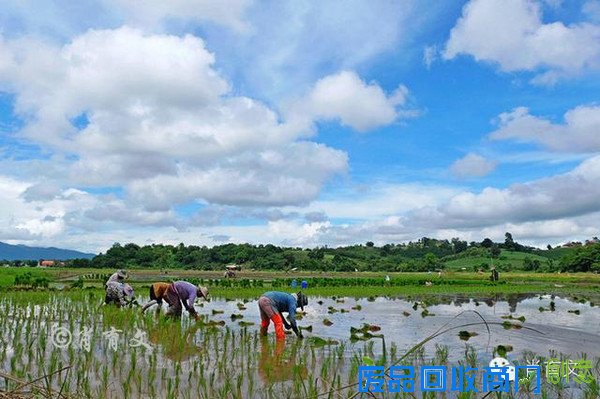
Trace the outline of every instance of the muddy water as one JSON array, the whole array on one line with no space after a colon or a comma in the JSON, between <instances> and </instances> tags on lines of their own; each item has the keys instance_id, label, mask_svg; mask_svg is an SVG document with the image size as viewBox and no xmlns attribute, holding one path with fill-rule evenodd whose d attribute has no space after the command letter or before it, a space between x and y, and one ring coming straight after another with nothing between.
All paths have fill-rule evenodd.
<instances>
[{"instance_id":1,"label":"muddy water","mask_svg":"<svg viewBox=\"0 0 600 399\"><path fill-rule=\"evenodd\" d=\"M305 332L305 337L311 335L343 341L350 340L350 327L359 327L366 323L380 326L388 347L393 341L401 351L406 350L444 326L457 328L432 341L426 347L426 352L431 353L437 343L448 346L450 360L461 359L464 353L465 342L459 338L458 332L464 330L479 334L468 339L468 344L473 345L482 359L488 358L496 345L509 345L514 348L507 357L521 357L528 351L547 357L553 352L580 358L583 352L594 358L600 355L600 308L588 302L580 303L563 297L519 295L507 299L490 297L477 299L454 296L411 300L378 298L373 301L365 299L312 297L303 318L297 322L301 326L312 326L312 332ZM243 321L257 323L250 328L258 328L260 318L256 301L245 303L246 310L238 310L237 301L214 300L200 308L200 313L206 314L211 320L223 320L234 329L239 323L231 320L231 314L243 314ZM506 329L500 324L507 321L524 327L520 329ZM348 344L347 350L350 354L355 347L363 347L364 343ZM490 333L484 324L460 327L465 324L482 323L482 317L488 323ZM525 316L525 322L503 318L510 315L515 318ZM376 353L381 346L379 339L374 339ZM212 309L224 310L223 314L212 315ZM322 322L326 319L332 322L332 326L327 326ZM331 307L338 311L329 314ZM353 310L358 304L362 310ZM429 315L423 316L425 308Z\"/></svg>"}]
</instances>

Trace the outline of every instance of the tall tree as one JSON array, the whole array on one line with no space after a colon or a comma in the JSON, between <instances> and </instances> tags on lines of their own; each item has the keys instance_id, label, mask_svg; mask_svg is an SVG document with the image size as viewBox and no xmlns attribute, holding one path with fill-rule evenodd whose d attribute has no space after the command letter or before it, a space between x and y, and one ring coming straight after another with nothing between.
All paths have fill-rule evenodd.
<instances>
[{"instance_id":1,"label":"tall tree","mask_svg":"<svg viewBox=\"0 0 600 399\"><path fill-rule=\"evenodd\" d=\"M515 249L515 243L512 236L510 232L506 232L505 235L505 240L504 245L506 249L511 250Z\"/></svg>"},{"instance_id":2,"label":"tall tree","mask_svg":"<svg viewBox=\"0 0 600 399\"><path fill-rule=\"evenodd\" d=\"M482 247L487 248L491 248L494 244L494 243L490 238L486 238L482 241L481 245Z\"/></svg>"}]
</instances>

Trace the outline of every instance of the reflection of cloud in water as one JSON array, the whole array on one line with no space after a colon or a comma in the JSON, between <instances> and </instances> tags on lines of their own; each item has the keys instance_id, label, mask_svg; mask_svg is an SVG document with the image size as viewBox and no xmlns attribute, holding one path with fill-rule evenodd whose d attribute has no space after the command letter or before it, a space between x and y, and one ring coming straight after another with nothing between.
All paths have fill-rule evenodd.
<instances>
[{"instance_id":1,"label":"reflection of cloud in water","mask_svg":"<svg viewBox=\"0 0 600 399\"><path fill-rule=\"evenodd\" d=\"M492 356L485 350L490 339L490 350L497 344L511 345L515 350L508 355L517 357L527 350L546 356L550 350L576 355L583 351L595 355L596 348L600 347L600 308L558 297L543 296L540 301L539 295L512 294L480 296L477 300L461 295L432 296L407 300L379 297L372 301L365 299L344 298L345 303L338 303L329 297L310 297L305 317L297 323L301 326L313 326L312 333L304 332L308 336L312 335L346 342L350 336L350 327L359 327L364 323L374 324L381 327L388 346L394 341L401 352L410 348L450 321L452 326L459 326L466 323L480 323L481 319L474 312L467 312L452 322L453 317L463 311L472 310L481 314L487 322L500 323L506 321L500 317L511 314L515 317L526 316L525 326L543 332L543 335L526 329L506 330L499 325L490 325L492 334L490 338L484 325L474 326L467 328L479 334L468 341L468 345L473 345L482 357ZM255 300L246 303L247 310L239 311L235 301L214 300L197 310L215 320L224 320L233 328L242 328L236 323L231 323L231 313L240 313L245 316L242 320L258 323L260 318ZM436 343L449 346L450 360L462 358L466 343L458 338L459 327L428 343L425 350L432 355ZM539 312L539 306L547 308L552 300L556 303L556 311ZM421 317L423 302L429 303L427 310L436 316ZM348 351L363 347L364 341L348 345ZM327 313L330 306L338 310L345 309L349 313ZM211 309L223 309L223 314L212 316ZM376 352L381 350L380 340L374 340ZM334 323L330 326L325 326L322 321L326 318ZM582 311L580 316L567 312L574 309ZM351 309L358 304L362 306L361 311ZM420 302L417 310L412 309L415 302ZM411 313L407 318L402 312ZM515 319L510 322L521 324ZM317 304L319 300L323 301L322 305ZM295 337L288 337L292 342Z\"/></svg>"}]
</instances>

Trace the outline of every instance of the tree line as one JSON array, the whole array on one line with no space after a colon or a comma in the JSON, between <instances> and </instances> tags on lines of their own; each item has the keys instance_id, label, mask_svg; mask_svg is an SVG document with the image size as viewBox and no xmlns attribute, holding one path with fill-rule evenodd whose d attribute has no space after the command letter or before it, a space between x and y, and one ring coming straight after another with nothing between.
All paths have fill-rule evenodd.
<instances>
[{"instance_id":1,"label":"tree line","mask_svg":"<svg viewBox=\"0 0 600 399\"><path fill-rule=\"evenodd\" d=\"M430 271L442 269L446 261L463 257L471 257L475 256L498 259L502 250L523 252L548 257L548 262L526 258L518 268L522 270L551 272L556 271L600 271L600 244L595 241L565 249L554 249L549 246L545 250L518 244L507 231L504 241L497 243L486 237L482 242L469 242L456 238L449 240L443 240L425 237L412 242L377 246L371 241L362 244L332 248L326 246L314 248L301 248L281 247L273 245L227 244L211 247L179 244L175 245L154 244L142 246L132 243L123 245L116 243L104 253L98 255L92 259L77 259L66 262L69 267L113 268L149 268L166 269L175 268L205 270L222 270L226 264L239 264L247 268L259 270L288 270L292 269L334 271Z\"/></svg>"},{"instance_id":2,"label":"tree line","mask_svg":"<svg viewBox=\"0 0 600 399\"><path fill-rule=\"evenodd\" d=\"M227 244L212 247L180 244L174 245L155 244L142 246L132 243L125 244L115 243L111 248L91 259L77 259L66 261L66 266L80 268L146 268L169 269L174 268L204 270L222 270L225 265L239 264L248 269L265 270L286 270L295 269L321 271L433 271L443 269L446 262L458 259L482 258L487 261L471 266L470 270L486 269L490 263L505 271L514 269L543 272L571 271L576 272L600 272L600 243L596 237L583 243L571 243L562 247L541 249L523 245L514 240L511 233L506 232L504 242L495 242L488 238L480 242L468 242L455 237L450 240L424 237L415 241L377 246L371 241L361 244L332 248L325 246L313 248L303 248L281 247L273 245ZM527 254L520 264L506 261L503 250ZM35 266L38 261L4 261L3 264L14 266ZM542 256L548 260L542 260L535 255Z\"/></svg>"}]
</instances>

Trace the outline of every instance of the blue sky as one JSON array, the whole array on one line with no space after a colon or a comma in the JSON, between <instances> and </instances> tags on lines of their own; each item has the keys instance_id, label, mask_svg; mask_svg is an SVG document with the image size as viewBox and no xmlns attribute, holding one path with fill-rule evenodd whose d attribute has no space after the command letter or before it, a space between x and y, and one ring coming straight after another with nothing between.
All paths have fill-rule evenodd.
<instances>
[{"instance_id":1,"label":"blue sky","mask_svg":"<svg viewBox=\"0 0 600 399\"><path fill-rule=\"evenodd\" d=\"M131 0L78 1L8 1L0 5L0 202L0 241L104 252L114 242L218 245L229 241L301 246L402 242L423 237L502 240L507 230L520 242L538 246L585 239L600 234L600 190L600 1L516 0L348 2L220 0L146 1L143 6Z\"/></svg>"}]
</instances>

